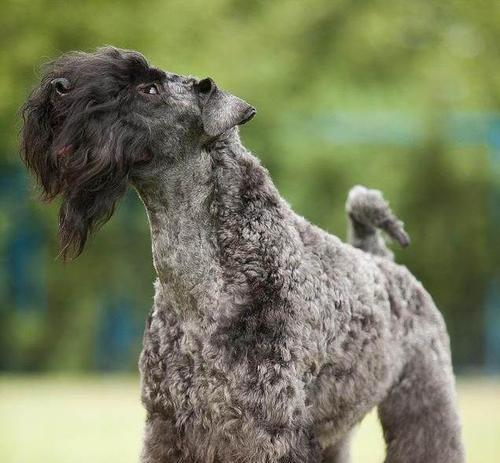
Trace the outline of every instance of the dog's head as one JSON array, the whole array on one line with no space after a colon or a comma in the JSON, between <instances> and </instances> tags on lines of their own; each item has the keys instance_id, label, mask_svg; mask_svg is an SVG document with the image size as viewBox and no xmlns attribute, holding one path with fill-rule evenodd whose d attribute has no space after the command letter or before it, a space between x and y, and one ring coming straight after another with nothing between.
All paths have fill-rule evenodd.
<instances>
[{"instance_id":1,"label":"dog's head","mask_svg":"<svg viewBox=\"0 0 500 463\"><path fill-rule=\"evenodd\" d=\"M26 165L36 176L42 188L44 199L51 200L61 194L60 225L61 252L64 257L80 254L90 232L108 220L113 213L116 202L124 194L130 179L152 170L150 165L163 165L175 162L198 146L216 138L231 128L248 121L256 111L242 100L219 90L210 78L199 80L165 72L150 66L144 57L136 52L107 47L92 53L77 52L66 54L47 65L40 85L33 91L22 109L24 123L21 136L21 152Z\"/></svg>"}]
</instances>

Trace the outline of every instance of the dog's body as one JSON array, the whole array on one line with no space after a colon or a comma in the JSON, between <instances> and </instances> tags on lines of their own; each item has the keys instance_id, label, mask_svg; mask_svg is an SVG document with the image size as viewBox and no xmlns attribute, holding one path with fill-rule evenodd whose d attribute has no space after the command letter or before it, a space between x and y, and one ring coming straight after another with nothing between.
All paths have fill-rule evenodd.
<instances>
[{"instance_id":1,"label":"dog's body","mask_svg":"<svg viewBox=\"0 0 500 463\"><path fill-rule=\"evenodd\" d=\"M154 263L158 276L154 306L147 323L140 362L143 401L147 415L143 463L217 462L280 463L348 462L348 433L373 406L378 406L387 444L387 462L452 463L463 462L448 339L442 318L429 295L405 268L394 264L388 256L375 256L346 244L297 216L279 195L266 171L240 143L237 126L254 115L247 104L214 88L213 83L165 75L162 101L132 103L120 126L139 128L148 113L155 114L142 137L152 158L146 163L129 163L124 182L132 181L146 207L151 227ZM124 162L115 165L117 154L106 157L106 175L101 175L102 154L88 148L86 132L76 140L66 133L63 143L57 137L70 106L60 104L81 84L64 59L49 72L45 85L56 85L57 97L43 86L32 97L25 110L24 154L28 165L37 173L48 196L63 192L62 231L64 251L71 245L79 252L91 227L112 213L96 206L111 195L116 202ZM45 89L59 115L49 124L54 135L50 142L33 138L41 111L39 101L46 100ZM98 68L108 59L113 72L127 60L137 61L137 55L111 49L82 57L84 64L97 57ZM69 151L73 158L61 163L56 157ZM78 191L71 190L69 179L75 177ZM72 160L85 150L85 162ZM43 143L49 160L41 161Z\"/></svg>"},{"instance_id":2,"label":"dog's body","mask_svg":"<svg viewBox=\"0 0 500 463\"><path fill-rule=\"evenodd\" d=\"M218 143L195 158L194 165L181 168L183 177L191 167L193 174L189 183L169 181L163 184L181 186L153 199L141 192L150 215L156 269L159 275L154 308L146 333L140 365L143 377L143 400L149 413L144 462L168 461L169 451L176 455L174 461L191 458L197 461L319 461L319 449L339 445L352 427L373 407L382 403L382 418L388 435L406 435L403 452L421 432L421 447L411 448L412 457L393 461L457 461L444 456L453 453L453 435L458 422L453 414L452 379L448 342L442 318L427 293L406 269L383 258L374 257L345 244L294 214L276 191L267 173L233 135L224 143ZM443 450L443 459L428 459L422 456L439 450L426 447L441 433L438 444ZM447 419L427 425L435 420L427 414L438 410ZM425 397L432 405L412 401L412 395Z\"/></svg>"}]
</instances>

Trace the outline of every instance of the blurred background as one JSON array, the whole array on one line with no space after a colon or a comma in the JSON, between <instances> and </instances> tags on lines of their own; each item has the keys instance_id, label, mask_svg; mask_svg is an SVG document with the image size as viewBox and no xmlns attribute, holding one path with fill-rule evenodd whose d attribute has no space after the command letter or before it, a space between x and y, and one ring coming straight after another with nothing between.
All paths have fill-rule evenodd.
<instances>
[{"instance_id":1,"label":"blurred background","mask_svg":"<svg viewBox=\"0 0 500 463\"><path fill-rule=\"evenodd\" d=\"M98 233L78 260L64 265L57 257L57 205L42 205L18 158L19 108L38 79L40 64L70 49L92 50L106 44L139 50L155 65L178 73L213 77L219 85L257 106L258 116L242 130L242 138L268 168L282 194L299 214L344 239L345 235L344 201L351 185L361 184L382 190L412 236L412 247L397 253L397 260L407 265L433 295L446 320L450 333L470 462L494 462L500 450L500 306L500 2L496 0L461 1L339 0L280 1L238 0L186 1L88 0L77 2L38 0L2 0L0 22L0 408L0 460L6 463L37 461L65 462L136 461L140 446L142 417L138 396L137 362L145 318L152 302L154 276L146 217L138 198L132 192L122 201L114 218ZM381 461L383 445L373 415L362 428L356 441L355 461Z\"/></svg>"}]
</instances>

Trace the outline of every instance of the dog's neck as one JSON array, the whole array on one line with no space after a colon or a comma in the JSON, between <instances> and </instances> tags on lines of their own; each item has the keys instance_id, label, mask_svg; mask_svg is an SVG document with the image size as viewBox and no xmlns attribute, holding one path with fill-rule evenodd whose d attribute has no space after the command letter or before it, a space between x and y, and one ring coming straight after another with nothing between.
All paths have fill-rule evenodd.
<instances>
[{"instance_id":1,"label":"dog's neck","mask_svg":"<svg viewBox=\"0 0 500 463\"><path fill-rule=\"evenodd\" d=\"M194 310L202 303L201 299L211 292L218 291L214 286L215 277L210 282L207 276L217 272L214 228L209 209L213 187L211 158L205 149L197 152L187 153L183 158L174 164L158 172L154 182L136 187L146 208L151 232L153 261L162 292L173 307L179 309L181 313L185 314Z\"/></svg>"},{"instance_id":2,"label":"dog's neck","mask_svg":"<svg viewBox=\"0 0 500 463\"><path fill-rule=\"evenodd\" d=\"M265 207L265 214L272 214L273 209L282 209L283 204L268 175L258 162L240 143L236 130L207 147L188 154L175 164L161 171L152 185L137 188L147 210L151 231L154 264L164 296L184 315L197 313L206 317L212 308L220 313L223 299L244 299L250 289L248 279L240 272L242 253L253 254L254 266L259 265L256 237L245 238L242 209L255 209L249 213L256 214L259 207Z\"/></svg>"}]
</instances>

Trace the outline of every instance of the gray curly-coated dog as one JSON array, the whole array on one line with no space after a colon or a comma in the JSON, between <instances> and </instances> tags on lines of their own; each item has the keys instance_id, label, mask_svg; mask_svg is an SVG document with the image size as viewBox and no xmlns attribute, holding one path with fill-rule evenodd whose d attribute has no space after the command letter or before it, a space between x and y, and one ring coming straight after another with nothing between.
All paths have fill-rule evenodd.
<instances>
[{"instance_id":1,"label":"gray curly-coated dog","mask_svg":"<svg viewBox=\"0 0 500 463\"><path fill-rule=\"evenodd\" d=\"M448 339L443 319L428 293L406 268L395 264L377 229L384 230L404 246L409 238L378 192L358 187L352 190L347 203L352 246L314 226L294 212L280 196L266 170L240 142L237 126L251 119L256 111L242 100L219 89L212 80L184 77L152 68L140 53L107 47L94 53L68 53L47 66L40 86L34 90L23 109L22 153L27 166L36 174L47 200L61 195L60 230L63 256L79 255L90 232L110 218L116 203L130 184L137 190L148 212L157 280L154 306L146 326L140 368L142 375L142 398L147 414L142 463L218 462L279 463L348 462L350 430L377 405L387 444L387 463L454 463L464 461Z\"/></svg>"}]
</instances>

